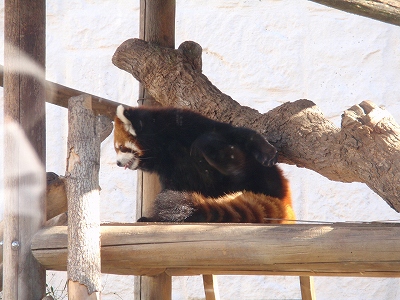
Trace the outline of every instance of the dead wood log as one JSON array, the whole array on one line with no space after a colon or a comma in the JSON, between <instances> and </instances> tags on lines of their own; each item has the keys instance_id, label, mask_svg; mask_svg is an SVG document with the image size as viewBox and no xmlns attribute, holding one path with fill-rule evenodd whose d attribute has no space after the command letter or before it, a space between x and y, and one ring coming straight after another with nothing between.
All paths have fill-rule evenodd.
<instances>
[{"instance_id":1,"label":"dead wood log","mask_svg":"<svg viewBox=\"0 0 400 300\"><path fill-rule=\"evenodd\" d=\"M46 220L49 220L67 211L67 198L65 190L65 177L60 176L52 172L47 172L46 175L47 182L46 199ZM96 129L100 137L100 143L107 137L111 134L113 127L111 120L107 117L102 115L98 116L98 120Z\"/></svg>"},{"instance_id":2,"label":"dead wood log","mask_svg":"<svg viewBox=\"0 0 400 300\"><path fill-rule=\"evenodd\" d=\"M65 178L61 177L56 174L52 172L47 172L46 175L47 184L46 189L46 220L49 220L58 215L62 213L67 211L67 199L65 189Z\"/></svg>"},{"instance_id":3,"label":"dead wood log","mask_svg":"<svg viewBox=\"0 0 400 300\"><path fill-rule=\"evenodd\" d=\"M301 100L286 103L264 114L260 113L254 109L241 105L212 84L198 66L201 61L201 46L193 42L185 42L176 50L165 48L137 39L129 39L119 46L113 57L113 63L118 67L132 74L161 105L185 107L193 109L211 118L239 126L249 127L265 135L277 148L281 155L280 161L313 170L334 181L349 182L364 182L394 209L400 212L400 179L398 175L400 168L400 127L388 112L370 102L363 102L352 107L343 114L342 128L338 128L326 118L314 103L308 100Z\"/></svg>"},{"instance_id":4,"label":"dead wood log","mask_svg":"<svg viewBox=\"0 0 400 300\"><path fill-rule=\"evenodd\" d=\"M399 1L395 0L371 0L367 1L363 0L311 0L311 1L331 7L337 9L347 12L370 18L396 25L400 26L400 5Z\"/></svg>"},{"instance_id":5,"label":"dead wood log","mask_svg":"<svg viewBox=\"0 0 400 300\"><path fill-rule=\"evenodd\" d=\"M68 224L68 217L67 212L65 212L60 214L45 222L44 227L59 226L67 226Z\"/></svg>"},{"instance_id":6,"label":"dead wood log","mask_svg":"<svg viewBox=\"0 0 400 300\"><path fill-rule=\"evenodd\" d=\"M68 215L69 219L68 232L68 288L71 299L100 299L100 273L101 269L100 252L100 242L99 179L100 157L100 137L97 126L98 120L93 113L91 105L92 99L87 94L69 99L69 108L68 121L69 125L68 136L68 149L65 186L68 202Z\"/></svg>"}]
</instances>

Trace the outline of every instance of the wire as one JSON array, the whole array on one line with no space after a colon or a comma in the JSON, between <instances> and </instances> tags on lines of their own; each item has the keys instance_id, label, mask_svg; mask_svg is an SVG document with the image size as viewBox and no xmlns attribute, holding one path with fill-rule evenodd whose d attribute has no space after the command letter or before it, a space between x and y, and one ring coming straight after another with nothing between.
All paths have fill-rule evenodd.
<instances>
[{"instance_id":1,"label":"wire","mask_svg":"<svg viewBox=\"0 0 400 300\"><path fill-rule=\"evenodd\" d=\"M385 220L367 221L338 221L340 222L334 221L330 221L310 220L291 219L271 218L264 218L264 220L271 221L279 221L292 222L298 224L344 224L348 223L369 224L380 224L378 223L386 224L390 224L394 223L395 224L399 223L400 225L400 219Z\"/></svg>"}]
</instances>

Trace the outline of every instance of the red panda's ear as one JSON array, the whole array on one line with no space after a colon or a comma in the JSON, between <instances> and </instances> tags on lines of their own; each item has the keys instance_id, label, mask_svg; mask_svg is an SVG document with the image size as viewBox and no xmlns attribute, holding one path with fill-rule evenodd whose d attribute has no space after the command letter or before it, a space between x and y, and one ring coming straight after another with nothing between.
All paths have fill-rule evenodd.
<instances>
[{"instance_id":1,"label":"red panda's ear","mask_svg":"<svg viewBox=\"0 0 400 300\"><path fill-rule=\"evenodd\" d=\"M124 125L124 129L129 133L134 136L136 136L136 133L134 129L130 120L126 117L124 113L125 109L122 105L120 105L117 107L116 116Z\"/></svg>"},{"instance_id":2,"label":"red panda's ear","mask_svg":"<svg viewBox=\"0 0 400 300\"><path fill-rule=\"evenodd\" d=\"M124 124L128 125L132 125L130 121L126 118L124 114L125 108L124 109L123 105L119 105L117 108L116 115Z\"/></svg>"}]
</instances>

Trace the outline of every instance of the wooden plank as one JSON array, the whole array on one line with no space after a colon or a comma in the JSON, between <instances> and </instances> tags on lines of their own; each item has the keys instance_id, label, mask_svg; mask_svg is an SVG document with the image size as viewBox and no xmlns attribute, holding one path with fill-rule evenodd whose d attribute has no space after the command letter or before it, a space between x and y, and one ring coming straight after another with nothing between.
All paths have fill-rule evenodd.
<instances>
[{"instance_id":1,"label":"wooden plank","mask_svg":"<svg viewBox=\"0 0 400 300\"><path fill-rule=\"evenodd\" d=\"M30 250L30 241L32 237L43 225L45 218L45 199L44 195L45 183L45 90L43 85L45 61L45 29L46 19L45 0L32 1L26 0L6 0L4 4L5 30L4 106L5 120L4 155L4 192L5 205L4 220L5 224L4 233L4 259L3 263L4 273L3 283L4 287L3 295L4 299L41 299L45 294L45 270L34 258ZM38 72L32 75L21 72L21 66L26 66L26 59L33 60L38 68Z\"/></svg>"},{"instance_id":2,"label":"wooden plank","mask_svg":"<svg viewBox=\"0 0 400 300\"><path fill-rule=\"evenodd\" d=\"M115 115L116 109L121 103L119 103L94 95L80 91L55 83L47 81L47 102L50 103L67 108L68 106L68 99L79 95L86 94L91 96L91 103L92 109L95 115L103 115L108 117L113 120Z\"/></svg>"},{"instance_id":3,"label":"wooden plank","mask_svg":"<svg viewBox=\"0 0 400 300\"><path fill-rule=\"evenodd\" d=\"M140 0L140 38L146 41L150 41L156 43L161 46L175 48L175 0ZM167 279L168 275L164 274L154 277L148 277L136 278L135 287L135 294L138 299L171 299L171 288L172 283L171 278ZM138 193L136 210L138 219L144 215L148 215L156 196L161 189L158 177L157 175L143 172L138 172ZM138 104L150 106L158 104L145 90L140 84Z\"/></svg>"},{"instance_id":4,"label":"wooden plank","mask_svg":"<svg viewBox=\"0 0 400 300\"><path fill-rule=\"evenodd\" d=\"M169 275L228 274L244 275L253 274L312 276L394 277L400 277L400 224L345 224L317 225L301 224L285 225L215 224L170 224L166 225L152 224L135 224L130 226L102 226L102 269L104 273L143 275L156 275L165 272ZM66 254L66 228L61 226L41 230L34 238L32 244L33 255L48 269L64 270Z\"/></svg>"},{"instance_id":5,"label":"wooden plank","mask_svg":"<svg viewBox=\"0 0 400 300\"><path fill-rule=\"evenodd\" d=\"M400 2L397 0L371 0L367 1L363 0L311 0L311 1L331 7L337 9L347 12L374 19L399 26L400 24Z\"/></svg>"},{"instance_id":6,"label":"wooden plank","mask_svg":"<svg viewBox=\"0 0 400 300\"><path fill-rule=\"evenodd\" d=\"M92 113L90 95L74 97L69 100L67 160L65 186L68 202L68 263L67 267L68 275L68 285L69 299L100 299L101 282L100 284L101 271L100 248L100 206L99 183L100 153L100 137L97 130L98 118Z\"/></svg>"},{"instance_id":7,"label":"wooden plank","mask_svg":"<svg viewBox=\"0 0 400 300\"><path fill-rule=\"evenodd\" d=\"M314 282L314 280L312 276L300 276L300 286L301 290L302 300L316 300Z\"/></svg>"},{"instance_id":8,"label":"wooden plank","mask_svg":"<svg viewBox=\"0 0 400 300\"><path fill-rule=\"evenodd\" d=\"M103 115L111 119L114 119L116 109L120 103L94 95L80 91L46 80L45 82L46 92L46 102L60 106L66 108L68 107L68 99L72 97L78 96L84 94L90 95L92 98L92 109L96 115ZM0 86L3 86L3 66L0 65Z\"/></svg>"}]
</instances>

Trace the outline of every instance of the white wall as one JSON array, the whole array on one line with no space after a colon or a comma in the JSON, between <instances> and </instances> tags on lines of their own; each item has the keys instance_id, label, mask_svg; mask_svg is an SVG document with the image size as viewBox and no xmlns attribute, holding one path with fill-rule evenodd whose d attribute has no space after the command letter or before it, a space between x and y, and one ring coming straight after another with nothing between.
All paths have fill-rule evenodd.
<instances>
[{"instance_id":1,"label":"white wall","mask_svg":"<svg viewBox=\"0 0 400 300\"><path fill-rule=\"evenodd\" d=\"M384 106L400 122L400 28L387 24L335 10L305 0L293 1L288 0L240 1L218 0L200 1L177 1L176 46L186 40L197 41L203 48L203 72L218 88L243 104L264 112L285 102L305 98L313 100L330 119L339 125L342 112L349 107L367 99ZM132 105L137 101L137 84L132 77L112 65L111 57L118 45L128 38L138 37L139 1L112 1L75 0L71 1L48 1L47 16L47 79L73 88ZM348 221L399 220L399 215L363 184L347 184L332 182L313 172L291 166L282 166L291 182L297 219L319 221ZM101 175L102 221L131 222L135 221L135 172L116 167L111 137L102 144ZM300 299L298 277L238 276L219 276L221 299ZM400 279L348 278L316 277L317 299L400 299ZM47 104L47 170L63 175L65 171L66 145L66 110ZM132 299L133 277L103 275L103 299ZM173 299L203 299L201 277L179 277L174 280ZM49 272L49 285L63 289L63 277ZM0 19L4 18L4 4L0 1ZM2 54L4 45L0 42L0 50Z\"/></svg>"}]
</instances>

